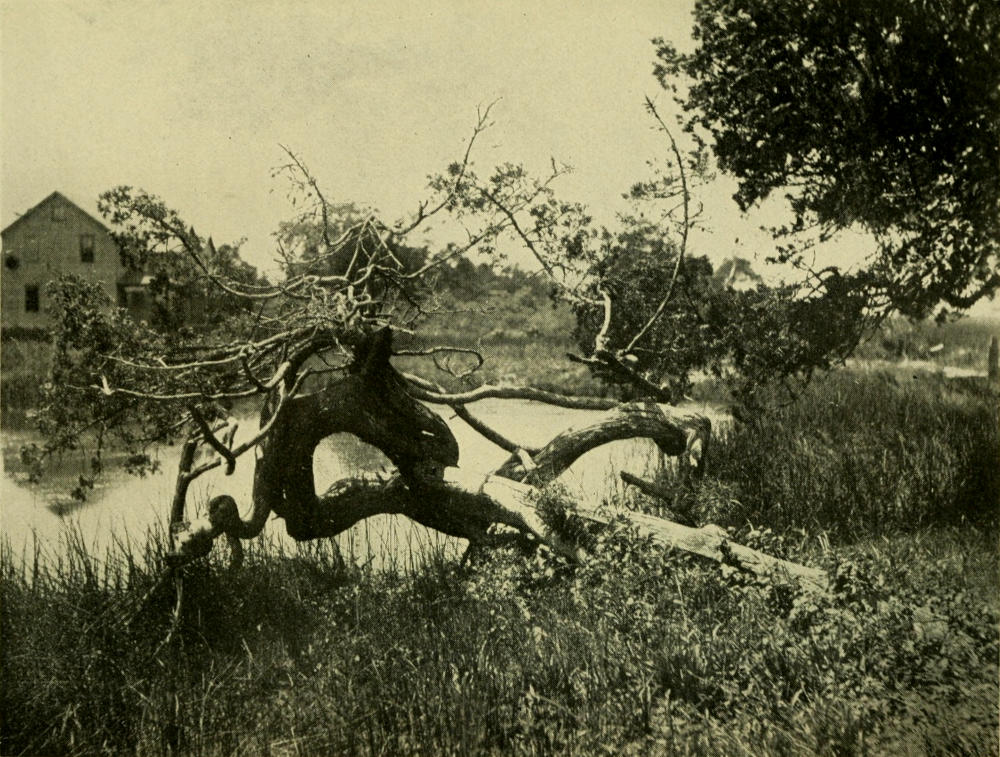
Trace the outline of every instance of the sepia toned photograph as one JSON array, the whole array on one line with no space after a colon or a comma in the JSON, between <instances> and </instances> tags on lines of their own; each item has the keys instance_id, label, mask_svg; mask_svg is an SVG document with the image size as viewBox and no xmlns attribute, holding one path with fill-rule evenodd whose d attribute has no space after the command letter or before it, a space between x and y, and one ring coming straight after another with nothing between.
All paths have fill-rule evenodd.
<instances>
[{"instance_id":1,"label":"sepia toned photograph","mask_svg":"<svg viewBox=\"0 0 1000 757\"><path fill-rule=\"evenodd\" d=\"M506 0L0 0L0 756L383 757L590 755L985 756L1000 753L1000 4L975 0Z\"/></svg>"}]
</instances>

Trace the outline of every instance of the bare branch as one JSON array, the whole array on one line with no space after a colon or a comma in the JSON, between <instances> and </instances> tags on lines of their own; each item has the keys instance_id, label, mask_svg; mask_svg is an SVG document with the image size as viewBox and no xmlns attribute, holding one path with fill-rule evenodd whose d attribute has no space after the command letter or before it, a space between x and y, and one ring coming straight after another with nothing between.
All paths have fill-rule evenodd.
<instances>
[{"instance_id":1,"label":"bare branch","mask_svg":"<svg viewBox=\"0 0 1000 757\"><path fill-rule=\"evenodd\" d=\"M481 194L493 204L502 214L506 216L511 226L535 258L543 268L548 276L554 280L557 280L552 266L538 250L530 236L525 232L519 223L513 211L494 196L494 194L481 188Z\"/></svg>"},{"instance_id":2,"label":"bare branch","mask_svg":"<svg viewBox=\"0 0 1000 757\"><path fill-rule=\"evenodd\" d=\"M644 391L647 396L666 403L671 403L675 400L665 387L654 383L634 370L609 351L605 350L600 352L595 352L594 356L586 358L567 352L567 357L572 361L589 366L603 372L612 374Z\"/></svg>"},{"instance_id":3,"label":"bare branch","mask_svg":"<svg viewBox=\"0 0 1000 757\"><path fill-rule=\"evenodd\" d=\"M178 466L178 472L175 485L175 490L170 513L170 524L172 528L184 520L184 510L187 492L189 485L193 479L190 474L198 444L198 440L192 437L186 440L182 448Z\"/></svg>"},{"instance_id":4,"label":"bare branch","mask_svg":"<svg viewBox=\"0 0 1000 757\"><path fill-rule=\"evenodd\" d=\"M665 503L662 507L661 514L671 520L686 526L695 527L698 526L688 514L679 512L676 508L674 493L668 488L655 483L644 480L625 471L620 471L619 476L624 483L633 486L643 493Z\"/></svg>"},{"instance_id":5,"label":"bare branch","mask_svg":"<svg viewBox=\"0 0 1000 757\"><path fill-rule=\"evenodd\" d=\"M185 392L169 394L162 394L154 392L147 392L118 387L91 385L87 387L77 386L73 388L95 390L107 396L121 395L154 401L170 401L213 400L213 401L251 397L258 393L257 388L228 392L207 393L203 392ZM106 378L102 376L102 381L106 383Z\"/></svg>"},{"instance_id":6,"label":"bare branch","mask_svg":"<svg viewBox=\"0 0 1000 757\"><path fill-rule=\"evenodd\" d=\"M455 403L449 405L456 415L474 430L486 439L509 453L513 454L522 447L501 434L471 414L465 405L460 403ZM432 382L411 374L404 374L405 378L413 384L436 394L444 394L445 390Z\"/></svg>"},{"instance_id":7,"label":"bare branch","mask_svg":"<svg viewBox=\"0 0 1000 757\"><path fill-rule=\"evenodd\" d=\"M327 250L333 250L333 245L329 236L329 227L328 204L316 180L298 156L287 147L279 144L279 146L290 158L318 198L321 211L322 223L322 234Z\"/></svg>"},{"instance_id":8,"label":"bare branch","mask_svg":"<svg viewBox=\"0 0 1000 757\"><path fill-rule=\"evenodd\" d=\"M226 460L226 475L230 475L234 472L236 464L236 457L231 449L230 449L218 439L203 416L194 405L190 405L188 409L191 416L195 424L201 433L204 440L220 455Z\"/></svg>"},{"instance_id":9,"label":"bare branch","mask_svg":"<svg viewBox=\"0 0 1000 757\"><path fill-rule=\"evenodd\" d=\"M603 288L599 287L598 290L602 297L604 308L604 316L602 325L595 339L595 353L599 352L603 352L607 350L607 335L611 324L612 316L612 302L610 296Z\"/></svg>"},{"instance_id":10,"label":"bare branch","mask_svg":"<svg viewBox=\"0 0 1000 757\"><path fill-rule=\"evenodd\" d=\"M613 399L565 395L529 387L485 385L469 391L452 393L431 391L420 386L421 379L410 374L402 374L411 382L410 393L416 398L434 404L453 405L470 403L489 398L529 400L571 409L606 410L622 404Z\"/></svg>"},{"instance_id":11,"label":"bare branch","mask_svg":"<svg viewBox=\"0 0 1000 757\"><path fill-rule=\"evenodd\" d=\"M299 375L290 390L286 390L284 383L279 383L277 387L278 391L278 398L268 420L252 438L232 449L231 454L234 460L259 444L264 440L273 428L288 397L293 396L311 371L306 370ZM187 474L192 480L221 465L222 459L206 463Z\"/></svg>"},{"instance_id":12,"label":"bare branch","mask_svg":"<svg viewBox=\"0 0 1000 757\"><path fill-rule=\"evenodd\" d=\"M436 346L428 348L396 350L393 354L403 356L432 356L436 368L456 378L462 379L472 375L482 367L485 361L482 355L478 350L471 348L444 346ZM463 371L454 371L447 362L447 355L462 354L471 355L475 360L475 365ZM438 355L445 355L446 363L440 362Z\"/></svg>"},{"instance_id":13,"label":"bare branch","mask_svg":"<svg viewBox=\"0 0 1000 757\"><path fill-rule=\"evenodd\" d=\"M466 176L470 164L473 147L479 135L489 128L489 114L500 99L490 102L485 108L477 108L477 121L450 189L443 199L432 208L428 210L425 203L421 203L414 218L408 225L392 230L393 234L400 237L406 236L420 225L423 221L444 209L452 202Z\"/></svg>"},{"instance_id":14,"label":"bare branch","mask_svg":"<svg viewBox=\"0 0 1000 757\"><path fill-rule=\"evenodd\" d=\"M625 354L629 352L642 338L654 324L661 315L672 297L686 250L690 223L689 208L690 197L687 184L687 179L682 157L672 133L659 114L652 100L647 95L646 100L646 107L660 125L661 129L668 137L679 172L682 186L684 215L681 231L681 241L676 261L668 289L653 315L634 337L624 349Z\"/></svg>"}]
</instances>

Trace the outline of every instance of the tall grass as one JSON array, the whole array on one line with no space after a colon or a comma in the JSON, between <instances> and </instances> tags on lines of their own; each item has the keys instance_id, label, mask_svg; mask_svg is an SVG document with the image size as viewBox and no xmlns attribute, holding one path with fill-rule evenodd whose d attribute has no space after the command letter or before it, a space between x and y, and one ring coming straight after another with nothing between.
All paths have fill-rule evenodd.
<instances>
[{"instance_id":1,"label":"tall grass","mask_svg":"<svg viewBox=\"0 0 1000 757\"><path fill-rule=\"evenodd\" d=\"M935 541L934 555L891 543L838 564L836 591L822 596L797 595L783 586L720 575L714 568L652 549L623 527L601 535L590 563L574 570L556 561L497 552L468 572L449 562L429 561L417 574L350 572L324 549L275 558L256 552L236 575L217 564L197 566L184 577L184 611L172 633L175 586L120 559L120 572L102 577L78 560L74 569L24 582L3 565L3 728L0 745L4 754L456 754L744 753L801 754L938 753L990 754L996 743L997 614L970 585L966 570L987 564L985 543L958 533ZM930 566L918 585L900 566L915 556ZM914 609L928 607L930 622Z\"/></svg>"},{"instance_id":2,"label":"tall grass","mask_svg":"<svg viewBox=\"0 0 1000 757\"><path fill-rule=\"evenodd\" d=\"M183 604L176 614L177 585L156 568L163 548L153 541L150 555L136 556L123 545L97 559L76 542L60 563L17 561L7 550L0 555L0 711L0 754L382 755L805 754L996 754L998 675L997 530L984 501L972 501L971 484L989 487L982 466L996 451L996 396L943 384L897 385L884 378L833 376L774 417L740 429L714 448L709 480L687 492L697 504L726 503L736 540L829 570L832 590L816 594L656 549L621 524L597 534L588 563L573 567L549 556L497 550L463 567L439 551L424 552L420 561L378 572L351 567L325 542L289 552L251 546L244 569L230 572L219 558L188 567L183 576ZM893 494L911 478L906 502Z\"/></svg>"},{"instance_id":3,"label":"tall grass","mask_svg":"<svg viewBox=\"0 0 1000 757\"><path fill-rule=\"evenodd\" d=\"M878 332L860 346L856 357L863 359L896 360L931 360L941 365L950 365L977 369L985 373L990 339L994 336L1000 336L1000 321L971 317L939 324L931 320L915 322L902 318L893 318L882 325Z\"/></svg>"},{"instance_id":4,"label":"tall grass","mask_svg":"<svg viewBox=\"0 0 1000 757\"><path fill-rule=\"evenodd\" d=\"M806 529L813 533L824 532L841 541L917 530L936 525L973 525L995 529L1000 505L1000 406L996 392L979 380L950 380L929 373L919 379L891 372L869 374L839 371L815 379L795 401L775 390L761 415L738 427L712 447L709 478L703 487L694 490L678 487L677 496L683 507L694 510L702 520L738 525L748 522L777 530Z\"/></svg>"}]
</instances>

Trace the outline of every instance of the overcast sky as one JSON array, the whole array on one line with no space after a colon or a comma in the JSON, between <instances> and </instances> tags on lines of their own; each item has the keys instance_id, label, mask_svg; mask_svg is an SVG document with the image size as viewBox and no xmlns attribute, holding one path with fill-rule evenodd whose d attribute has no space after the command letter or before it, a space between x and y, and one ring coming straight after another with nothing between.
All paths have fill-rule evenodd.
<instances>
[{"instance_id":1,"label":"overcast sky","mask_svg":"<svg viewBox=\"0 0 1000 757\"><path fill-rule=\"evenodd\" d=\"M501 98L494 111L495 125L484 137L475 158L483 170L497 161L511 160L543 173L552 157L576 169L561 185L563 195L592 204L598 218L611 217L628 185L644 175L646 160L666 158L666 146L642 111L645 93L669 110L671 104L651 74L654 58L651 37L663 35L689 45L690 2L511 2L482 4L447 0L425 2L197 2L193 0L158 2L5 0L2 21L2 225L57 188L93 212L99 192L123 182L158 194L203 232L224 241L247 236L246 255L260 265L271 257L270 233L288 213L283 182L271 178L271 169L282 162L281 144L299 153L319 178L329 198L372 204L394 217L416 206L429 175L459 156L475 122L477 106ZM740 226L725 219L736 214L728 186L712 193L720 219L737 232L711 243L731 247Z\"/></svg>"},{"instance_id":2,"label":"overcast sky","mask_svg":"<svg viewBox=\"0 0 1000 757\"><path fill-rule=\"evenodd\" d=\"M642 110L647 93L667 115L673 104L652 76L655 35L690 48L690 0L631 0L624 2L524 0L484 3L450 0L359 2L315 0L158 0L3 0L0 30L2 169L0 224L5 226L56 188L95 214L98 193L122 183L157 193L203 233L223 242L246 236L245 258L267 269L273 257L271 234L289 212L284 183L270 172L283 161L282 144L299 153L320 180L328 199L374 205L392 219L417 206L428 176L459 156L474 124L477 106L500 99L493 113L496 125L484 135L474 158L482 171L499 161L523 162L534 172L545 172L551 157L576 169L561 182L561 195L588 203L599 220L611 220L628 185L647 174L646 161L668 159L667 145ZM730 197L735 186L724 179L704 195L711 234L693 238L692 249L719 261L733 253L762 260L772 248L759 226L779 219L773 212L742 219ZM860 256L864 240L849 236L841 248L844 261Z\"/></svg>"}]
</instances>

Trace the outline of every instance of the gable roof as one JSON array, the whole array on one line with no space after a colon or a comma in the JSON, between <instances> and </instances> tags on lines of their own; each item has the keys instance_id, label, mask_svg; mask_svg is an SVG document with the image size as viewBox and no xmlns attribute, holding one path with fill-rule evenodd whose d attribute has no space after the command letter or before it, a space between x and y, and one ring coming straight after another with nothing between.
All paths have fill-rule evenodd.
<instances>
[{"instance_id":1,"label":"gable roof","mask_svg":"<svg viewBox=\"0 0 1000 757\"><path fill-rule=\"evenodd\" d=\"M5 234L30 216L55 199L59 199L71 206L77 211L99 226L106 232L110 232L107 226L64 195L58 191L54 191L38 203L26 211L5 228L0 233Z\"/></svg>"}]
</instances>

